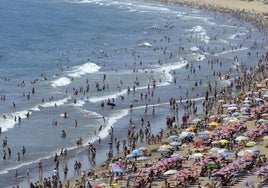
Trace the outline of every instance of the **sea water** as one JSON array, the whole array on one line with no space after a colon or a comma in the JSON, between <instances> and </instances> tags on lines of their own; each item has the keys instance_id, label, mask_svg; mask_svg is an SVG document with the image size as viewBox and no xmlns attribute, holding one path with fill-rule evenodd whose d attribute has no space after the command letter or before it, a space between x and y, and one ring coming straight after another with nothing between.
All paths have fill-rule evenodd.
<instances>
[{"instance_id":1,"label":"sea water","mask_svg":"<svg viewBox=\"0 0 268 188\"><path fill-rule=\"evenodd\" d=\"M223 87L227 83L218 79L213 72L223 72L232 71L232 74L238 74L236 69L240 66L249 67L257 64L260 55L267 50L265 36L249 23L245 23L228 15L185 7L146 3L137 1L81 0L1 0L0 5L0 98L0 123L1 131L0 140L7 138L7 146L1 147L0 164L0 187L6 187L14 184L14 170L18 169L23 179L26 169L36 173L37 163L41 158L49 170L53 168L53 163L48 162L62 148L67 148L72 157L84 152L84 148L77 149L76 140L80 136L84 144L108 137L111 126L117 128L121 141L129 125L128 121L130 116L138 123L140 118L160 120L150 114L154 105L158 114L164 117L170 97L185 99L189 98L202 99L207 88L203 84L209 81L213 84L218 80L218 87ZM218 58L222 64L208 65L208 60ZM12 150L11 156L4 160L3 156L8 147ZM197 90L191 90L195 82L202 83ZM195 73L190 75L187 65L195 68ZM149 106L149 115L144 115L145 103ZM67 132L66 138L61 138L62 129ZM26 149L26 153L23 157L21 152L23 145ZM149 93L153 87L154 82L156 86L154 93ZM135 106L131 112L129 105L133 102ZM116 106L105 105L111 100ZM21 160L17 160L17 153L21 153ZM249 51L253 54L250 58L246 55ZM57 125L53 125L53 120L57 121ZM148 99L143 98L147 93ZM104 107L100 106L103 101ZM67 118L63 117L66 112Z\"/></svg>"}]
</instances>

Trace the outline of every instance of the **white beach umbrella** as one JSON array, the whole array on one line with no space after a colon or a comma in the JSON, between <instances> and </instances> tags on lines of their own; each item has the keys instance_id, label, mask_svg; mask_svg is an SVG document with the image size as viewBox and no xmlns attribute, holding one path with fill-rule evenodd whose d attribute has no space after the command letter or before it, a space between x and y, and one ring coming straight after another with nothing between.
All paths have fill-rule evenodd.
<instances>
[{"instance_id":1,"label":"white beach umbrella","mask_svg":"<svg viewBox=\"0 0 268 188\"><path fill-rule=\"evenodd\" d=\"M165 173L164 171L164 175L172 175L178 172L179 171L171 169L169 171L168 169Z\"/></svg>"},{"instance_id":2,"label":"white beach umbrella","mask_svg":"<svg viewBox=\"0 0 268 188\"><path fill-rule=\"evenodd\" d=\"M175 141L170 143L168 143L172 146L176 146L180 145L180 143Z\"/></svg>"},{"instance_id":3,"label":"white beach umbrella","mask_svg":"<svg viewBox=\"0 0 268 188\"><path fill-rule=\"evenodd\" d=\"M222 107L227 108L229 107L229 104L223 104Z\"/></svg>"},{"instance_id":4,"label":"white beach umbrella","mask_svg":"<svg viewBox=\"0 0 268 188\"><path fill-rule=\"evenodd\" d=\"M148 160L148 157L142 156L140 157L138 157L137 160L140 161Z\"/></svg>"},{"instance_id":5,"label":"white beach umbrella","mask_svg":"<svg viewBox=\"0 0 268 188\"><path fill-rule=\"evenodd\" d=\"M229 106L227 110L232 111L237 109L237 107L235 106L230 106L230 108Z\"/></svg>"},{"instance_id":6,"label":"white beach umbrella","mask_svg":"<svg viewBox=\"0 0 268 188\"><path fill-rule=\"evenodd\" d=\"M194 159L199 158L203 157L203 154L202 153L195 153L191 155L190 158L196 158Z\"/></svg>"}]
</instances>

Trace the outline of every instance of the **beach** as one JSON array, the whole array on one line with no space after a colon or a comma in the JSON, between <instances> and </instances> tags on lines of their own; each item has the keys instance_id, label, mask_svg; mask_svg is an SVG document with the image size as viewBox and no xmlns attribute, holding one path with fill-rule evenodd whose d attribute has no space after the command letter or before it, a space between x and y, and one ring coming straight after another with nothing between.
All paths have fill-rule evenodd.
<instances>
[{"instance_id":1,"label":"beach","mask_svg":"<svg viewBox=\"0 0 268 188\"><path fill-rule=\"evenodd\" d=\"M266 90L267 38L267 5L260 1L205 1L155 1L156 8L151 4L139 4L127 9L126 17L132 14L135 7L142 12L154 12L147 15L150 21L160 10L162 23L150 22L149 27L146 23L136 32L134 28L143 23L139 22L135 25L128 25L134 32L128 32L132 35L117 33L119 38L126 38L127 42L119 40L118 48L113 47L113 38L99 45L98 40L103 38L102 33L94 33L95 38L89 40L94 49L58 50L62 59L55 60L56 66L60 71L47 80L54 90L40 100L42 96L38 91L39 80L26 87L31 94L23 93L23 97L28 99L24 102L28 109L30 99L40 101L28 110L23 110L19 115L20 102L13 102L13 114L2 122L22 116L22 122L6 128L4 125L1 139L8 135L8 145L3 147L4 151L15 144L14 135L30 143L26 148L26 155L19 160L18 156L13 164L1 163L5 176L10 181L14 181L14 172L16 185L20 187L36 187L40 184L58 187L118 187L208 187L216 185L220 187L224 185L237 187L254 186L260 185L263 175L257 176L257 171L266 164L262 158L266 151L264 137L267 132L261 132L258 138L253 138L250 131L257 127L265 130L267 125L258 123L260 118L255 111L266 104L264 95ZM253 147L247 147L248 151L238 156L246 165L241 164L235 156L241 149L234 142L235 137L243 135L248 137L246 141L256 142ZM25 122L36 125L36 137L47 135L44 139L35 143L28 137L18 134L19 129L30 133L34 127L24 126ZM246 100L250 100L251 112L240 119L234 119L242 114L240 105ZM238 175L227 174L228 180L219 179L220 173L226 173L225 167L235 162L230 171L244 172ZM142 33L142 38L135 42L135 48L128 47L135 33ZM51 89L44 78L40 88L44 91ZM19 93L25 90L25 84L23 80L18 86ZM33 161L25 161L32 149ZM209 179L207 166L208 161L214 167L210 169ZM174 17L164 16L169 11L174 11ZM203 136L207 138L202 140L200 134L205 131L209 132ZM176 34L176 29L184 28L184 32ZM81 61L78 67L74 61L78 57ZM177 170L169 174L163 175L167 170ZM46 143L42 152L38 150L43 143ZM187 8L177 12L176 6ZM234 126L235 130L224 130L229 126ZM81 16L74 22L78 23L84 18ZM209 25L209 29L203 27L202 23ZM181 170L177 177L170 177ZM220 140L225 140L225 144L218 144ZM81 44L86 43L82 36ZM104 6L100 3L93 6ZM40 118L44 115L43 124ZM95 63L86 62L90 59ZM180 24L175 23L180 18ZM249 164L252 169L247 170ZM192 17L198 21L192 21ZM231 106L234 110L228 110ZM39 131L45 133L39 135ZM261 160L257 165L257 159ZM222 24L226 20L227 24ZM239 128L240 132L235 131ZM172 134L175 138L171 139Z\"/></svg>"}]
</instances>

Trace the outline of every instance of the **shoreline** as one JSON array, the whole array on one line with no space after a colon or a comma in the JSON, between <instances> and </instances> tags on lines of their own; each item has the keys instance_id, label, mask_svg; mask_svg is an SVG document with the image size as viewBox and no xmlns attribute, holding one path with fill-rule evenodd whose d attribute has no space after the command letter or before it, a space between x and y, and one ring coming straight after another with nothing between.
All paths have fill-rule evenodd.
<instances>
[{"instance_id":1,"label":"shoreline","mask_svg":"<svg viewBox=\"0 0 268 188\"><path fill-rule=\"evenodd\" d=\"M267 34L268 32L267 30L268 26L268 3L266 4L260 1L255 0L251 1L235 0L222 1L218 0L204 0L206 1L200 0L145 0L145 2L153 2L174 5L186 6L199 9L204 9L228 14L233 16L243 21L249 22L253 24L263 32Z\"/></svg>"}]
</instances>

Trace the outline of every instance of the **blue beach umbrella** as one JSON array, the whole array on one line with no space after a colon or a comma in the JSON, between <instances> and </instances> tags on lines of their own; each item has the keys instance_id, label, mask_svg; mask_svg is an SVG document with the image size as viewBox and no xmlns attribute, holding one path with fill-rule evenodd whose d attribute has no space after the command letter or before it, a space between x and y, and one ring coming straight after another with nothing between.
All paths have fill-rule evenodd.
<instances>
[{"instance_id":1,"label":"blue beach umbrella","mask_svg":"<svg viewBox=\"0 0 268 188\"><path fill-rule=\"evenodd\" d=\"M198 136L203 140L208 140L209 139L209 135L207 134L202 134Z\"/></svg>"},{"instance_id":2,"label":"blue beach umbrella","mask_svg":"<svg viewBox=\"0 0 268 188\"><path fill-rule=\"evenodd\" d=\"M130 154L138 155L143 151L139 149L136 149L132 151L131 152Z\"/></svg>"},{"instance_id":3,"label":"blue beach umbrella","mask_svg":"<svg viewBox=\"0 0 268 188\"><path fill-rule=\"evenodd\" d=\"M178 140L179 138L180 137L176 135L172 135L168 137L168 140Z\"/></svg>"},{"instance_id":4,"label":"blue beach umbrella","mask_svg":"<svg viewBox=\"0 0 268 188\"><path fill-rule=\"evenodd\" d=\"M234 155L232 153L228 151L225 151L220 154L222 157L228 157Z\"/></svg>"},{"instance_id":5,"label":"blue beach umbrella","mask_svg":"<svg viewBox=\"0 0 268 188\"><path fill-rule=\"evenodd\" d=\"M131 154L131 153L127 155L126 156L127 159L136 157L138 155L135 154Z\"/></svg>"},{"instance_id":6,"label":"blue beach umbrella","mask_svg":"<svg viewBox=\"0 0 268 188\"><path fill-rule=\"evenodd\" d=\"M160 148L156 151L161 152L169 152L171 150L167 148Z\"/></svg>"}]
</instances>

